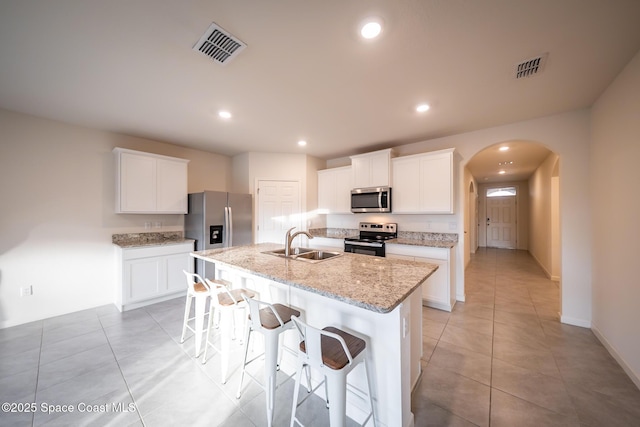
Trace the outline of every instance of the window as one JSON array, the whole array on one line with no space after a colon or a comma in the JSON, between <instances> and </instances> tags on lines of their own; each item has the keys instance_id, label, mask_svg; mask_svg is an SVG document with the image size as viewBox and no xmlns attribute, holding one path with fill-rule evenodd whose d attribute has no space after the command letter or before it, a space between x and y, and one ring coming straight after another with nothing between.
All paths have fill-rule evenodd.
<instances>
[{"instance_id":1,"label":"window","mask_svg":"<svg viewBox=\"0 0 640 427\"><path fill-rule=\"evenodd\" d=\"M516 195L516 187L505 187L501 188L497 188L487 189L486 193L486 197L490 198L491 197L517 196Z\"/></svg>"}]
</instances>

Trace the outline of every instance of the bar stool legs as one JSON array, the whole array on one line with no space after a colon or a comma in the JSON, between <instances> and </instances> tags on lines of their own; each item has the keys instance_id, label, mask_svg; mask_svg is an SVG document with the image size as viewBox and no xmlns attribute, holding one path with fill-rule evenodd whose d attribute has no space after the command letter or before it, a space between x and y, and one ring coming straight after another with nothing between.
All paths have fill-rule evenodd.
<instances>
[{"instance_id":1,"label":"bar stool legs","mask_svg":"<svg viewBox=\"0 0 640 427\"><path fill-rule=\"evenodd\" d=\"M181 343L184 343L187 329L191 330L195 335L195 358L199 357L201 352L203 333L205 331L204 324L206 313L206 304L212 294L209 285L198 275L184 271L187 282L187 293L185 307L185 311L181 339ZM195 313L193 318L189 317L192 301L195 298ZM194 327L189 326L189 321L194 321ZM209 328L207 327L206 331L208 337ZM210 306L210 310L214 309Z\"/></svg>"},{"instance_id":2,"label":"bar stool legs","mask_svg":"<svg viewBox=\"0 0 640 427\"><path fill-rule=\"evenodd\" d=\"M204 353L202 363L206 363L207 350L210 345L221 354L221 380L223 384L226 383L229 363L229 356L231 349L231 340L235 338L235 313L239 311L244 312L247 306L243 298L246 297L250 298L255 296L255 292L251 290L242 288L234 289L230 289L232 283L227 281L218 279L204 279L211 292L210 316L209 316ZM209 340L210 332L212 328L214 315L216 312L220 314L219 327L221 338L220 349L216 348Z\"/></svg>"},{"instance_id":3,"label":"bar stool legs","mask_svg":"<svg viewBox=\"0 0 640 427\"><path fill-rule=\"evenodd\" d=\"M267 419L267 425L271 427L273 423L275 405L276 381L278 358L279 337L281 333L294 327L291 321L292 316L299 316L301 312L281 304L271 304L246 297L243 297L249 306L250 314L250 321L247 328L245 344L245 354L243 362L240 382L236 397L240 399L245 374L265 389L265 399ZM246 371L247 365L258 359L261 355L247 361L249 343L252 332L258 332L263 335L265 343L265 358L264 379L262 384L252 375Z\"/></svg>"}]
</instances>

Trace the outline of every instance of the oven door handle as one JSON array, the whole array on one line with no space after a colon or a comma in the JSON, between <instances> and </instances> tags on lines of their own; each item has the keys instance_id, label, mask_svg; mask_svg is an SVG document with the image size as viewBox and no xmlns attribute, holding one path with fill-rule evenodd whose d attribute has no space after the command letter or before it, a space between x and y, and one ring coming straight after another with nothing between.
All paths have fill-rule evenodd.
<instances>
[{"instance_id":1,"label":"oven door handle","mask_svg":"<svg viewBox=\"0 0 640 427\"><path fill-rule=\"evenodd\" d=\"M383 243L360 242L349 241L344 243L346 244L345 245L359 246L374 247L382 247Z\"/></svg>"}]
</instances>

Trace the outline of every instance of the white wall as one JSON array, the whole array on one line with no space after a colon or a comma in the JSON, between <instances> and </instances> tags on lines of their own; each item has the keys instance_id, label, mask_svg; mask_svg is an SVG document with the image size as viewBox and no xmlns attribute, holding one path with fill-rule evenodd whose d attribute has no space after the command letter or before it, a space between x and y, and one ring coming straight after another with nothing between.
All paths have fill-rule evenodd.
<instances>
[{"instance_id":1,"label":"white wall","mask_svg":"<svg viewBox=\"0 0 640 427\"><path fill-rule=\"evenodd\" d=\"M597 101L592 110L591 170L589 183L592 198L593 268L593 330L605 344L640 387L640 338L637 331L640 320L640 282L637 265L640 248L640 193L638 189L640 182L640 170L638 163L640 156L640 51ZM561 180L565 176L561 170Z\"/></svg>"},{"instance_id":2,"label":"white wall","mask_svg":"<svg viewBox=\"0 0 640 427\"><path fill-rule=\"evenodd\" d=\"M115 166L112 150L115 146L189 159L189 191L226 190L231 176L231 159L225 156L189 149L165 143L87 129L16 113L0 109L0 198L3 202L0 217L0 328L111 303L115 294L115 254L111 239L112 234L144 231L144 221L162 221L161 230L183 230L183 215L145 215L115 214ZM33 285L33 296L20 297L19 288Z\"/></svg>"},{"instance_id":3,"label":"white wall","mask_svg":"<svg viewBox=\"0 0 640 427\"><path fill-rule=\"evenodd\" d=\"M530 210L531 214L529 224L528 224L531 235L529 246L529 251L546 273L547 277L551 278L553 270L552 232L554 222L552 216L553 209L552 208L554 204L552 198L555 193L552 186L552 182L553 170L559 157L554 153L550 153L530 178L529 185Z\"/></svg>"},{"instance_id":4,"label":"white wall","mask_svg":"<svg viewBox=\"0 0 640 427\"><path fill-rule=\"evenodd\" d=\"M478 224L480 218L478 192L478 184L467 167L464 167L464 173L463 184L461 187L465 192L467 202L466 211L464 214L464 229L465 239L463 239L464 251L464 264L465 268L469 264L471 253L475 253L478 246Z\"/></svg>"},{"instance_id":5,"label":"white wall","mask_svg":"<svg viewBox=\"0 0 640 427\"><path fill-rule=\"evenodd\" d=\"M317 170L325 169L325 161L320 159L302 154L268 153L249 152L234 156L232 161L233 173L233 183L234 191L250 193L255 195L255 188L259 180L278 180L282 181L293 180L300 182L301 193L300 197L302 212L307 214L307 221L303 221L303 227L316 228L324 225L315 213L317 206ZM257 204L254 202L254 218L257 218ZM257 231L254 223L254 235L257 235Z\"/></svg>"},{"instance_id":6,"label":"white wall","mask_svg":"<svg viewBox=\"0 0 640 427\"><path fill-rule=\"evenodd\" d=\"M463 169L471 158L482 149L497 143L519 140L541 143L559 155L562 161L561 184L561 201L562 277L561 285L562 299L562 322L587 327L591 326L591 232L589 216L589 191L586 184L589 178L589 110L579 110L472 132L395 147L394 150L398 156L408 155L454 147L462 159L458 174L457 209L455 215L420 218L416 225L424 226L430 223L446 229L441 231L458 232L460 241L456 249L457 286L459 291L464 288L464 209L466 209L467 199ZM327 167L337 167L345 164L344 157L327 161ZM342 217L337 222L346 222ZM454 230L447 229L456 225Z\"/></svg>"}]
</instances>

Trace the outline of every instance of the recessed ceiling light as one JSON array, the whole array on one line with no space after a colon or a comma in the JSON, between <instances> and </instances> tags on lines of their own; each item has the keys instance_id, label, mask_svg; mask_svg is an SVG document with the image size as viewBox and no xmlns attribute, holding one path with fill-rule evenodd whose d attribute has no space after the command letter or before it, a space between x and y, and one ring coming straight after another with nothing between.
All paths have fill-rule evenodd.
<instances>
[{"instance_id":1,"label":"recessed ceiling light","mask_svg":"<svg viewBox=\"0 0 640 427\"><path fill-rule=\"evenodd\" d=\"M307 142L304 140L299 140L297 144L302 147L307 145Z\"/></svg>"},{"instance_id":2,"label":"recessed ceiling light","mask_svg":"<svg viewBox=\"0 0 640 427\"><path fill-rule=\"evenodd\" d=\"M223 119L230 119L232 116L230 112L226 111L219 111L218 114L219 117Z\"/></svg>"},{"instance_id":3,"label":"recessed ceiling light","mask_svg":"<svg viewBox=\"0 0 640 427\"><path fill-rule=\"evenodd\" d=\"M367 18L362 24L360 28L360 33L363 38L368 39L372 39L378 37L382 31L382 19L375 17Z\"/></svg>"},{"instance_id":4,"label":"recessed ceiling light","mask_svg":"<svg viewBox=\"0 0 640 427\"><path fill-rule=\"evenodd\" d=\"M426 104L420 104L416 107L416 111L420 113L422 113L427 111L431 108L430 107L429 105L425 103Z\"/></svg>"},{"instance_id":5,"label":"recessed ceiling light","mask_svg":"<svg viewBox=\"0 0 640 427\"><path fill-rule=\"evenodd\" d=\"M500 169L499 174L503 175L501 174L506 174L506 171L505 170L501 170Z\"/></svg>"},{"instance_id":6,"label":"recessed ceiling light","mask_svg":"<svg viewBox=\"0 0 640 427\"><path fill-rule=\"evenodd\" d=\"M505 151L509 150L509 147L507 146L503 146L499 148L499 151Z\"/></svg>"}]
</instances>

